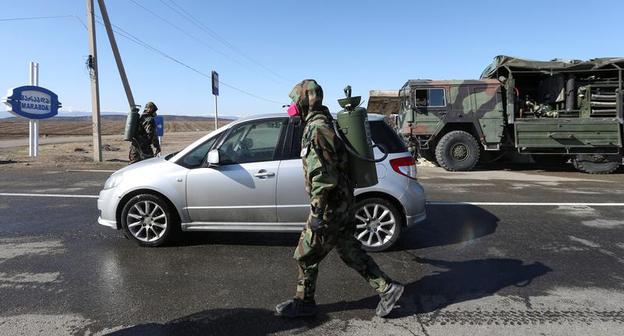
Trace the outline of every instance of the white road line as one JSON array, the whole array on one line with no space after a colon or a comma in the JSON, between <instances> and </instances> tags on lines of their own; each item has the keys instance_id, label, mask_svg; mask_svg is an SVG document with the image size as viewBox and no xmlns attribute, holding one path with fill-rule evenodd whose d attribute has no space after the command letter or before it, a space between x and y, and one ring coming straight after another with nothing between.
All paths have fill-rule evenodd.
<instances>
[{"instance_id":1,"label":"white road line","mask_svg":"<svg viewBox=\"0 0 624 336\"><path fill-rule=\"evenodd\" d=\"M548 203L526 202L456 202L434 201L428 201L427 204L432 205L464 205L487 206L578 206L601 207L624 207L624 203ZM26 193L0 193L0 196L17 197L45 197L68 198L88 198L95 199L99 197L96 195L87 195L65 194L48 194ZM191 207L194 208L217 208L215 207ZM250 207L264 207L262 206L247 206Z\"/></svg>"},{"instance_id":2,"label":"white road line","mask_svg":"<svg viewBox=\"0 0 624 336\"><path fill-rule=\"evenodd\" d=\"M97 200L98 196L96 195L83 195L61 194L42 194L22 193L0 193L0 196L17 197L47 197L68 198L96 198Z\"/></svg>"},{"instance_id":3,"label":"white road line","mask_svg":"<svg viewBox=\"0 0 624 336\"><path fill-rule=\"evenodd\" d=\"M465 205L488 206L578 206L601 207L620 207L624 206L624 203L547 203L525 202L453 202L435 201L431 201L426 204L435 205Z\"/></svg>"},{"instance_id":4,"label":"white road line","mask_svg":"<svg viewBox=\"0 0 624 336\"><path fill-rule=\"evenodd\" d=\"M86 169L82 170L66 170L66 172L89 172L106 173L113 173L117 171L115 170L107 170L89 169Z\"/></svg>"}]
</instances>

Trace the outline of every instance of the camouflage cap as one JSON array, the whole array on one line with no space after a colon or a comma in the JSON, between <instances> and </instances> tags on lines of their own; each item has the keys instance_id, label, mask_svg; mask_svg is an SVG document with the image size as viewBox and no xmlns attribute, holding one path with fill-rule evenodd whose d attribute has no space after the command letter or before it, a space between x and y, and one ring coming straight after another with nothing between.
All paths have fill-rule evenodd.
<instances>
[{"instance_id":1,"label":"camouflage cap","mask_svg":"<svg viewBox=\"0 0 624 336\"><path fill-rule=\"evenodd\" d=\"M152 102L150 101L146 103L144 109L145 110L151 109L153 113L154 112L158 110L157 106Z\"/></svg>"},{"instance_id":2,"label":"camouflage cap","mask_svg":"<svg viewBox=\"0 0 624 336\"><path fill-rule=\"evenodd\" d=\"M291 91L289 96L296 105L304 118L310 110L319 110L322 108L323 92L322 88L314 79L306 79L295 85Z\"/></svg>"}]
</instances>

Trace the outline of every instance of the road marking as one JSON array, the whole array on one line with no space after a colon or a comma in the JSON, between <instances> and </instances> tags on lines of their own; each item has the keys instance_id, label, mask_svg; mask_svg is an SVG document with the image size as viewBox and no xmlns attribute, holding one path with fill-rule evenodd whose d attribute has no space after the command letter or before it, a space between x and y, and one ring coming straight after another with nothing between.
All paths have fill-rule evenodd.
<instances>
[{"instance_id":1,"label":"road marking","mask_svg":"<svg viewBox=\"0 0 624 336\"><path fill-rule=\"evenodd\" d=\"M91 172L108 173L113 173L117 171L115 170L104 170L90 169L87 169L83 170L66 170L66 172Z\"/></svg>"},{"instance_id":2,"label":"road marking","mask_svg":"<svg viewBox=\"0 0 624 336\"><path fill-rule=\"evenodd\" d=\"M547 203L525 202L456 202L434 201L427 201L427 205L463 205L486 206L578 206L601 207L624 207L624 203ZM48 194L26 193L0 193L0 196L29 197L45 197L68 198L93 198L97 199L99 195L57 194ZM186 209L228 208L258 208L275 207L273 206L213 206L211 207L189 207Z\"/></svg>"},{"instance_id":3,"label":"road marking","mask_svg":"<svg viewBox=\"0 0 624 336\"><path fill-rule=\"evenodd\" d=\"M464 205L487 206L578 206L601 207L619 207L624 206L624 203L547 203L525 202L453 202L435 201L431 201L426 204L435 205Z\"/></svg>"},{"instance_id":4,"label":"road marking","mask_svg":"<svg viewBox=\"0 0 624 336\"><path fill-rule=\"evenodd\" d=\"M21 193L0 193L0 196L7 196L12 197L10 196L19 197L47 197L68 198L96 198L97 200L98 196L96 195L88 195L56 194L43 194Z\"/></svg>"}]
</instances>

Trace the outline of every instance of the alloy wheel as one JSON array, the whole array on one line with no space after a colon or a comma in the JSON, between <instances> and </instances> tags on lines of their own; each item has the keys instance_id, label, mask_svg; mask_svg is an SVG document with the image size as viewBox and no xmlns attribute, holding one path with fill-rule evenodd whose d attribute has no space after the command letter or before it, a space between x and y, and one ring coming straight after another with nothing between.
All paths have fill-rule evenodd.
<instances>
[{"instance_id":1,"label":"alloy wheel","mask_svg":"<svg viewBox=\"0 0 624 336\"><path fill-rule=\"evenodd\" d=\"M370 247L377 247L383 245L392 239L395 234L397 225L397 221L392 212L389 208L382 204L373 203L371 204L366 204L358 210L355 217L356 219L356 238L363 244Z\"/></svg>"},{"instance_id":2,"label":"alloy wheel","mask_svg":"<svg viewBox=\"0 0 624 336\"><path fill-rule=\"evenodd\" d=\"M143 242L152 242L157 240L165 234L167 226L167 217L163 208L153 201L148 200L144 200L136 203L130 208L127 214L126 221L128 224L128 230L135 238Z\"/></svg>"}]
</instances>

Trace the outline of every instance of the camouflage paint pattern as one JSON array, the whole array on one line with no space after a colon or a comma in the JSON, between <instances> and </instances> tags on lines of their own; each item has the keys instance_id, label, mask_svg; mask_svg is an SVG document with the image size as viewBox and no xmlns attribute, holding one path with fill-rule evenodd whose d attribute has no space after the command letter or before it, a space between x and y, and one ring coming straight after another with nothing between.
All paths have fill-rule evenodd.
<instances>
[{"instance_id":1,"label":"camouflage paint pattern","mask_svg":"<svg viewBox=\"0 0 624 336\"><path fill-rule=\"evenodd\" d=\"M295 86L289 95L298 108L305 123L302 140L301 151L304 172L305 186L310 198L311 212L293 256L297 262L299 272L297 285L296 298L313 301L319 262L335 247L343 261L363 276L378 292L383 292L391 280L380 270L376 264L361 248L361 244L355 237L355 224L353 210L354 204L353 185L348 174L348 155L344 146L337 137L331 124L332 118L327 108L322 105L322 88L313 80L305 80ZM321 220L320 228L312 230L311 222Z\"/></svg>"},{"instance_id":2,"label":"camouflage paint pattern","mask_svg":"<svg viewBox=\"0 0 624 336\"><path fill-rule=\"evenodd\" d=\"M484 145L496 145L501 142L505 121L505 116L502 102L501 85L498 80L485 79L487 80L450 80L446 81L418 80L408 81L399 93L402 101L400 113L402 121L400 126L402 134L415 136L421 138L435 139L438 133L442 131L445 125L451 123L467 123L472 124L480 142ZM440 107L424 106L415 106L414 97L416 90L443 89L445 94L445 105Z\"/></svg>"}]
</instances>

